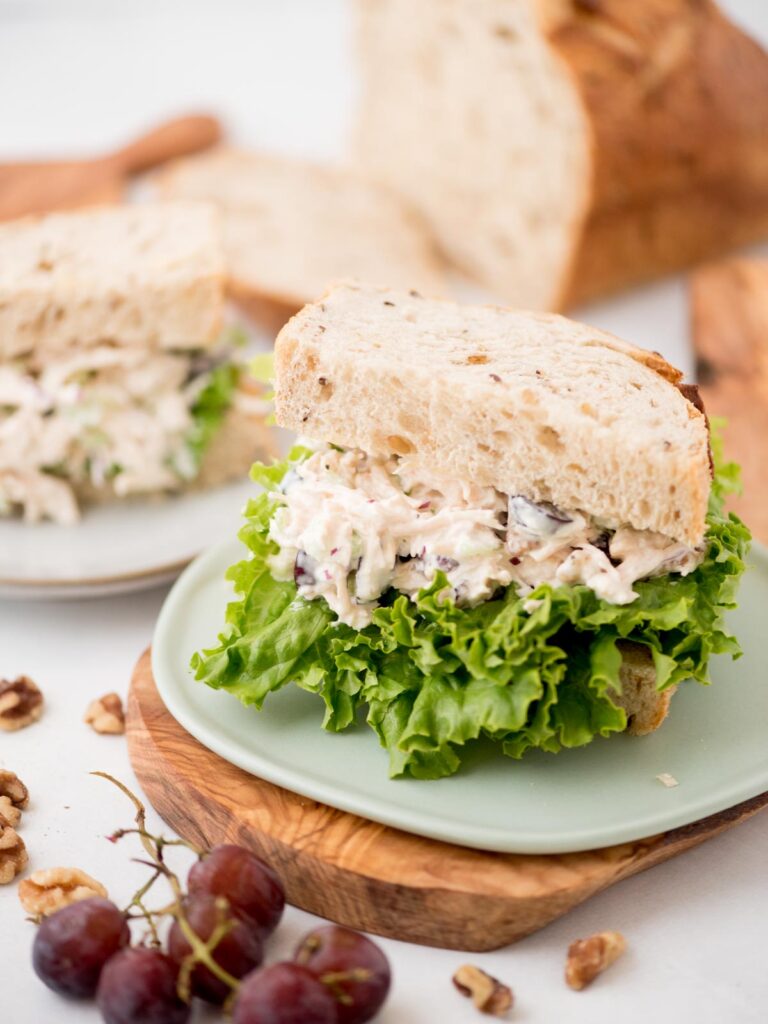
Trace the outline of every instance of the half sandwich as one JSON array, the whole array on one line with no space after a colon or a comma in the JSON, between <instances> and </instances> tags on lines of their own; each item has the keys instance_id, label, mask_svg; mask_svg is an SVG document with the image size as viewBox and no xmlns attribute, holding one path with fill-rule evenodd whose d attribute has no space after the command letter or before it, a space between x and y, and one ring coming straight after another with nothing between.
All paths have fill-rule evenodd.
<instances>
[{"instance_id":1,"label":"half sandwich","mask_svg":"<svg viewBox=\"0 0 768 1024\"><path fill-rule=\"evenodd\" d=\"M263 418L267 409L255 383L251 384L237 362L238 335L224 329L224 261L218 212L206 204L171 203L100 209L15 222L0 227L0 516L20 512L29 521L47 518L67 524L78 519L81 502L215 484L246 472L253 459L272 452Z\"/></svg>"},{"instance_id":2,"label":"half sandwich","mask_svg":"<svg viewBox=\"0 0 768 1024\"><path fill-rule=\"evenodd\" d=\"M325 728L343 730L363 713L389 752L391 773L432 779L456 771L463 745L485 736L515 758L534 747L553 752L620 731L646 733L662 723L675 687L689 677L706 683L710 654L740 651L723 624L741 573L750 533L721 504L733 467L712 477L708 423L695 394L663 358L561 317L427 300L419 295L345 283L299 313L283 328L276 345L276 414L278 423L307 436L286 462L252 472L266 490L250 503L241 536L251 555L229 571L240 600L230 605L219 645L192 660L198 678L259 707L268 693L291 681L321 696L326 704Z\"/></svg>"}]
</instances>

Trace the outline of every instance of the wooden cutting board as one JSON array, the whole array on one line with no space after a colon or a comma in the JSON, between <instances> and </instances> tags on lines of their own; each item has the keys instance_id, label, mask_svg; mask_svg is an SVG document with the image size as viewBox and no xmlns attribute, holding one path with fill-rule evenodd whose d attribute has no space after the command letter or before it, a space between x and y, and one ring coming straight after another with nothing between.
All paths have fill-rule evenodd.
<instances>
[{"instance_id":1,"label":"wooden cutting board","mask_svg":"<svg viewBox=\"0 0 768 1024\"><path fill-rule=\"evenodd\" d=\"M88 160L52 162L0 164L0 221L28 215L120 201L129 177L143 172L172 159L204 150L219 141L222 133L220 123L208 115L190 115L166 122L114 153Z\"/></svg>"},{"instance_id":2,"label":"wooden cutting board","mask_svg":"<svg viewBox=\"0 0 768 1024\"><path fill-rule=\"evenodd\" d=\"M245 844L270 861L283 877L290 902L317 915L364 931L430 946L476 951L496 950L538 929L601 890L693 847L748 818L768 804L768 793L685 827L645 840L595 851L553 856L514 855L483 852L422 838L331 808L251 776L215 755L186 733L165 708L153 681L149 652L145 652L134 670L127 710L128 745L133 768L152 805L179 835L204 846L226 841Z\"/></svg>"},{"instance_id":3,"label":"wooden cutting board","mask_svg":"<svg viewBox=\"0 0 768 1024\"><path fill-rule=\"evenodd\" d=\"M709 415L728 419L725 434L726 455L740 464L742 469L743 495L729 500L729 506L741 516L758 539L768 544L768 260L750 259L734 259L701 267L691 277L691 311L693 340L697 357L700 388Z\"/></svg>"}]
</instances>

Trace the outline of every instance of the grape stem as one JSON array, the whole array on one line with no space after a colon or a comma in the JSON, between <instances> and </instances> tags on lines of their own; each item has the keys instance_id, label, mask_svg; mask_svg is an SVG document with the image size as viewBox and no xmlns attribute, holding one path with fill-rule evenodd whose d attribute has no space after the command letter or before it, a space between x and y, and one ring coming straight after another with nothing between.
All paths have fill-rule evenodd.
<instances>
[{"instance_id":1,"label":"grape stem","mask_svg":"<svg viewBox=\"0 0 768 1024\"><path fill-rule=\"evenodd\" d=\"M355 968L345 971L327 972L319 976L319 981L330 989L337 1001L344 1005L351 1005L353 1000L350 994L342 987L344 982L367 982L372 976L373 972L366 968Z\"/></svg>"},{"instance_id":2,"label":"grape stem","mask_svg":"<svg viewBox=\"0 0 768 1024\"><path fill-rule=\"evenodd\" d=\"M123 912L126 917L128 917L131 909L134 907L138 908L141 916L145 919L150 931L152 939L152 945L156 948L160 948L161 944L157 928L154 920L154 916L147 909L143 901L144 898L154 884L161 875L156 869L149 879L134 895L129 903L125 908Z\"/></svg>"},{"instance_id":3,"label":"grape stem","mask_svg":"<svg viewBox=\"0 0 768 1024\"><path fill-rule=\"evenodd\" d=\"M234 926L235 922L226 918L228 903L223 899L216 899L220 919L207 942L203 941L192 928L184 909L185 894L178 877L165 863L163 848L170 846L185 846L201 858L206 851L182 839L169 840L148 832L146 828L146 809L138 797L124 784L106 772L95 771L90 773L111 782L131 801L136 811L136 829L120 829L109 837L114 843L129 833L138 836L150 862L138 861L153 868L153 876L137 893L126 908L126 913L133 907L137 907L149 925L154 946L160 944L155 918L166 912L176 920L191 950L181 965L177 987L179 997L188 1004L191 999L191 974L196 964L202 964L218 979L228 986L234 995L241 983L215 961L212 954L218 944ZM165 878L174 896L174 902L164 911L147 911L142 899L160 876Z\"/></svg>"}]
</instances>

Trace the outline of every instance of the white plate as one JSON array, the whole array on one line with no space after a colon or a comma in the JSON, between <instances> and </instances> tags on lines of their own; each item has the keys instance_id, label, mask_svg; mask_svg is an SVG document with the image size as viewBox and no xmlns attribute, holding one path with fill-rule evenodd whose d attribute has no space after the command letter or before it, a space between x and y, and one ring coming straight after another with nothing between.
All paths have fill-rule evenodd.
<instances>
[{"instance_id":1,"label":"white plate","mask_svg":"<svg viewBox=\"0 0 768 1024\"><path fill-rule=\"evenodd\" d=\"M18 520L0 520L0 598L35 599L96 596L134 590L172 581L193 558L210 545L212 539L237 532L246 500L253 491L253 484L245 479L210 490L188 493L174 497L117 501L87 509L81 521L72 527L49 523L26 524Z\"/></svg>"},{"instance_id":2,"label":"white plate","mask_svg":"<svg viewBox=\"0 0 768 1024\"><path fill-rule=\"evenodd\" d=\"M768 606L768 555L755 548L731 624L746 652L738 662L722 656L712 659L713 687L685 683L674 698L670 716L659 731L642 738L620 735L553 756L533 751L517 762L485 749L475 749L458 775L437 781L389 780L386 755L365 725L337 735L322 731L323 708L321 699L290 685L268 698L262 712L243 707L235 697L194 681L188 667L192 652L215 642L232 589L223 579L226 568L245 554L237 541L217 545L188 568L172 590L158 620L153 645L153 669L159 691L172 715L200 742L229 761L258 776L313 799L413 833L483 849L527 853L562 853L631 841L690 823L768 790L768 689L765 678L765 610ZM669 772L680 784L666 789L655 776Z\"/></svg>"}]
</instances>

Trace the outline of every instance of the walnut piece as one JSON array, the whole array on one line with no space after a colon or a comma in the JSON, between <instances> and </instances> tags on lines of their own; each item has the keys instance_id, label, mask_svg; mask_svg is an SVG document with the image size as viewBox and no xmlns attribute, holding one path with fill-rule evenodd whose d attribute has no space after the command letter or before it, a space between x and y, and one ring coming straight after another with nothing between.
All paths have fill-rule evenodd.
<instances>
[{"instance_id":1,"label":"walnut piece","mask_svg":"<svg viewBox=\"0 0 768 1024\"><path fill-rule=\"evenodd\" d=\"M21 811L27 807L29 802L29 796L27 788L13 772L0 769L0 825L7 824L14 828L18 825L21 817Z\"/></svg>"},{"instance_id":2,"label":"walnut piece","mask_svg":"<svg viewBox=\"0 0 768 1024\"><path fill-rule=\"evenodd\" d=\"M464 995L471 998L478 1009L485 1014L502 1016L513 1007L513 994L510 988L482 970L472 965L464 965L455 972L452 980L457 989Z\"/></svg>"},{"instance_id":3,"label":"walnut piece","mask_svg":"<svg viewBox=\"0 0 768 1024\"><path fill-rule=\"evenodd\" d=\"M12 881L24 868L29 860L24 843L13 827L6 825L0 825L0 884L6 884Z\"/></svg>"},{"instance_id":4,"label":"walnut piece","mask_svg":"<svg viewBox=\"0 0 768 1024\"><path fill-rule=\"evenodd\" d=\"M39 918L49 915L64 907L80 900L96 897L108 898L106 887L78 868L57 867L33 872L30 876L19 883L18 894L23 907L30 915Z\"/></svg>"},{"instance_id":5,"label":"walnut piece","mask_svg":"<svg viewBox=\"0 0 768 1024\"><path fill-rule=\"evenodd\" d=\"M621 932L605 931L574 942L569 946L565 972L566 983L573 989L580 990L587 986L601 973L619 958L626 948L626 942Z\"/></svg>"},{"instance_id":6,"label":"walnut piece","mask_svg":"<svg viewBox=\"0 0 768 1024\"><path fill-rule=\"evenodd\" d=\"M115 693L109 693L89 703L83 720L92 727L97 733L118 735L125 733L125 718L121 697Z\"/></svg>"},{"instance_id":7,"label":"walnut piece","mask_svg":"<svg viewBox=\"0 0 768 1024\"><path fill-rule=\"evenodd\" d=\"M14 680L0 680L0 729L7 731L14 731L25 727L40 719L43 709L43 695L34 682L28 676L21 676Z\"/></svg>"}]
</instances>

